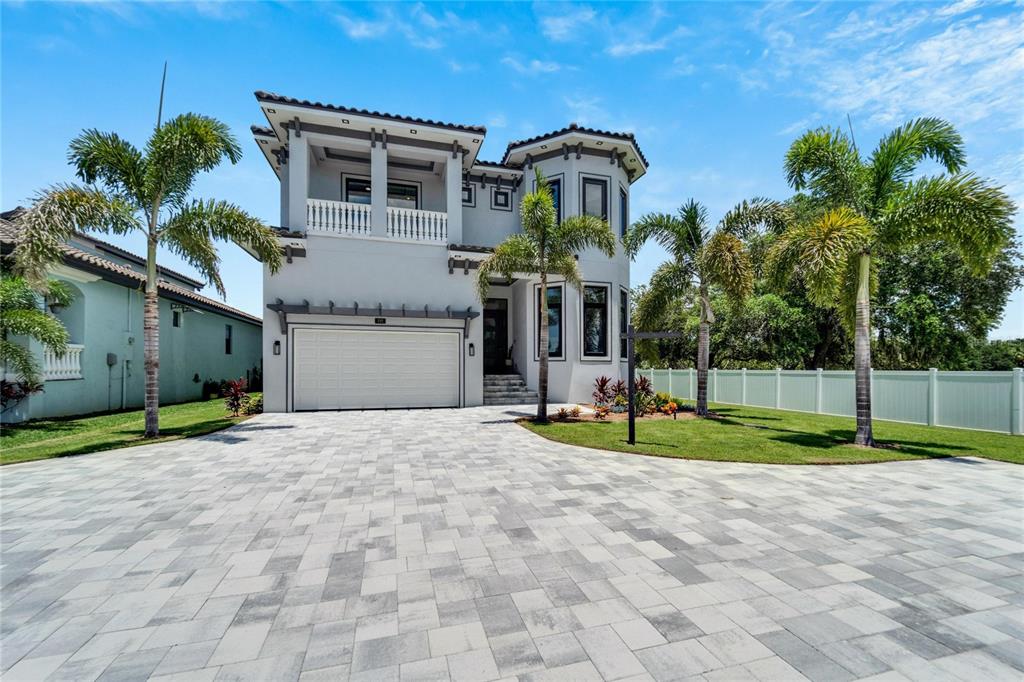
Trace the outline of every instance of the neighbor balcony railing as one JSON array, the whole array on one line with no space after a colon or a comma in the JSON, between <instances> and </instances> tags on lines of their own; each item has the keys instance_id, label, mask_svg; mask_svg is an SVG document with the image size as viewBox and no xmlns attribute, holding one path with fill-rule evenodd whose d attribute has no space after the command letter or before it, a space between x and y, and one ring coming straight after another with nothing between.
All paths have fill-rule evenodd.
<instances>
[{"instance_id":1,"label":"neighbor balcony railing","mask_svg":"<svg viewBox=\"0 0 1024 682\"><path fill-rule=\"evenodd\" d=\"M48 349L43 350L43 379L47 381L78 379L83 378L81 366L81 357L85 345L68 343L65 354L59 355Z\"/></svg>"},{"instance_id":2,"label":"neighbor balcony railing","mask_svg":"<svg viewBox=\"0 0 1024 682\"><path fill-rule=\"evenodd\" d=\"M307 200L307 231L362 237L372 237L372 210L370 205L311 198ZM448 243L448 216L446 212L430 211L406 208L388 207L386 211L386 234L387 238L432 243Z\"/></svg>"}]
</instances>

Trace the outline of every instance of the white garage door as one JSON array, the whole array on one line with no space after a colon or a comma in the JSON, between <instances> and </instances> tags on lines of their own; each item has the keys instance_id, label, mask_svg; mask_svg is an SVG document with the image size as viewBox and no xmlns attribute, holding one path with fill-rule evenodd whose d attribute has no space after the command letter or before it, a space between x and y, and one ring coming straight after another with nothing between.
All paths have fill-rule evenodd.
<instances>
[{"instance_id":1,"label":"white garage door","mask_svg":"<svg viewBox=\"0 0 1024 682\"><path fill-rule=\"evenodd\" d=\"M425 407L455 407L459 405L459 383L460 332L417 332L343 329L296 329L294 333L294 410L313 410Z\"/></svg>"}]
</instances>

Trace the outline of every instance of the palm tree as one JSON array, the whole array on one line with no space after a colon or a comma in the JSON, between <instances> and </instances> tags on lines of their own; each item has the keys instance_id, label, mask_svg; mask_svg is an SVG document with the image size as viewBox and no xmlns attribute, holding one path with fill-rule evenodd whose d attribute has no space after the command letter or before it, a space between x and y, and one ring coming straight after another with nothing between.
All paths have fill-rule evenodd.
<instances>
[{"instance_id":1,"label":"palm tree","mask_svg":"<svg viewBox=\"0 0 1024 682\"><path fill-rule=\"evenodd\" d=\"M624 241L627 254L633 259L647 241L653 239L668 251L671 258L656 269L643 296L637 302L636 325L644 330L658 324L673 302L695 294L700 307L698 334L696 415L707 416L707 385L710 325L716 322L710 297L712 287L721 289L734 304L741 304L753 289L753 269L750 257L742 238L758 225L764 225L774 231L782 231L788 220L788 209L784 204L763 198L748 201L741 202L723 217L714 230L710 229L706 208L692 198L680 208L676 215L652 213L644 216L629 229Z\"/></svg>"},{"instance_id":2,"label":"palm tree","mask_svg":"<svg viewBox=\"0 0 1024 682\"><path fill-rule=\"evenodd\" d=\"M510 279L517 273L537 274L540 280L540 330L537 422L547 422L547 398L549 359L547 282L550 275L559 276L579 291L582 287L581 275L575 256L578 252L590 247L596 247L610 258L615 254L616 238L605 221L593 216L586 215L572 216L557 222L551 189L537 166L534 191L525 195L520 205L522 232L509 237L495 248L494 252L482 262L478 271L477 289L481 302L486 299L491 276L499 274Z\"/></svg>"},{"instance_id":3,"label":"palm tree","mask_svg":"<svg viewBox=\"0 0 1024 682\"><path fill-rule=\"evenodd\" d=\"M47 280L36 290L22 277L4 274L0 281L0 362L18 378L21 384L31 390L40 385L40 370L38 362L28 347L14 342L11 336L21 336L33 339L57 354L64 354L68 341L68 333L60 320L40 307L38 297L41 293L48 303L67 306L71 300L70 291L64 283L57 280Z\"/></svg>"},{"instance_id":4,"label":"palm tree","mask_svg":"<svg viewBox=\"0 0 1024 682\"><path fill-rule=\"evenodd\" d=\"M49 265L60 261L60 245L77 231L95 231L122 234L138 231L146 236L147 254L144 311L145 437L158 436L159 378L159 311L157 265L157 246L170 249L196 268L223 297L224 292L215 240L229 240L246 245L255 252L273 273L280 267L281 257L275 234L265 225L236 206L224 201L189 199L190 190L198 173L211 170L226 159L235 164L241 157L241 148L224 123L209 117L187 113L156 127L143 152L116 134L88 129L70 143L68 158L84 184L58 184L38 194L31 208L21 216L21 241L14 252L19 270L32 282L41 282Z\"/></svg>"},{"instance_id":5,"label":"palm tree","mask_svg":"<svg viewBox=\"0 0 1024 682\"><path fill-rule=\"evenodd\" d=\"M1011 236L1015 207L1003 191L964 171L965 157L962 138L951 124L936 118L919 118L893 130L881 140L869 158L863 160L853 140L839 130L821 128L807 132L793 142L786 155L785 168L789 184L798 191L808 190L820 208L812 218L796 222L779 238L770 251L769 268L780 283L797 269L802 275L812 304L841 309L854 331L857 429L855 443L873 446L870 380L871 355L870 298L876 284L872 254L895 252L917 243L939 241L958 249L975 272L984 273ZM928 158L938 163L946 173L911 179L921 162Z\"/></svg>"}]
</instances>

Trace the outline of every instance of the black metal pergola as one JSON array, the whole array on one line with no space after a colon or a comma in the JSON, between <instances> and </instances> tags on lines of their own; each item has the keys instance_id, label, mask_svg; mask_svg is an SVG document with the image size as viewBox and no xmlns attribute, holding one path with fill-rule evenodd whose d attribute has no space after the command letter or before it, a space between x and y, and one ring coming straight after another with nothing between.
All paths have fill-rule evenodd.
<instances>
[{"instance_id":1,"label":"black metal pergola","mask_svg":"<svg viewBox=\"0 0 1024 682\"><path fill-rule=\"evenodd\" d=\"M683 334L679 332L636 332L632 325L628 325L626 333L621 335L622 339L626 341L628 361L628 438L627 442L631 445L635 445L635 400L636 394L635 385L636 381L635 370L635 355L634 342L638 339L659 339L682 338Z\"/></svg>"}]
</instances>

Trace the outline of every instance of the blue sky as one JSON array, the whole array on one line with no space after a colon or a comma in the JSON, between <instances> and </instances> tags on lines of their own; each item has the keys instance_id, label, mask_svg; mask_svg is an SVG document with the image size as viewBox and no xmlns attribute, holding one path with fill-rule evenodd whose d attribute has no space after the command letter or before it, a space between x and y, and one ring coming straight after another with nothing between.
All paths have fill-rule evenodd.
<instances>
[{"instance_id":1,"label":"blue sky","mask_svg":"<svg viewBox=\"0 0 1024 682\"><path fill-rule=\"evenodd\" d=\"M5 2L2 6L1 206L24 204L41 187L73 178L65 160L68 141L87 126L116 131L142 146L154 123L162 62L170 61L165 113L195 111L224 119L242 140L246 155L237 166L223 166L199 181L196 195L228 199L275 225L279 217L277 181L248 135L250 123L264 123L252 94L257 88L297 97L489 127L481 158L498 160L508 141L559 128L569 123L634 132L651 164L650 173L633 186L632 214L673 209L691 196L707 204L714 217L750 196L788 197L780 166L789 141L809 126L845 124L849 113L859 146L869 149L889 129L916 115L936 115L952 121L964 135L971 169L1006 186L1019 205L1024 205L1024 17L1020 5L954 1L929 3L894 3L452 4L215 3ZM230 304L260 315L260 268L244 251L223 246L223 272ZM1024 336L1024 297L1018 290L995 337ZM632 282L643 282L664 256L652 245L638 256ZM162 264L189 271L175 256L163 252ZM110 239L141 253L140 238Z\"/></svg>"}]
</instances>

